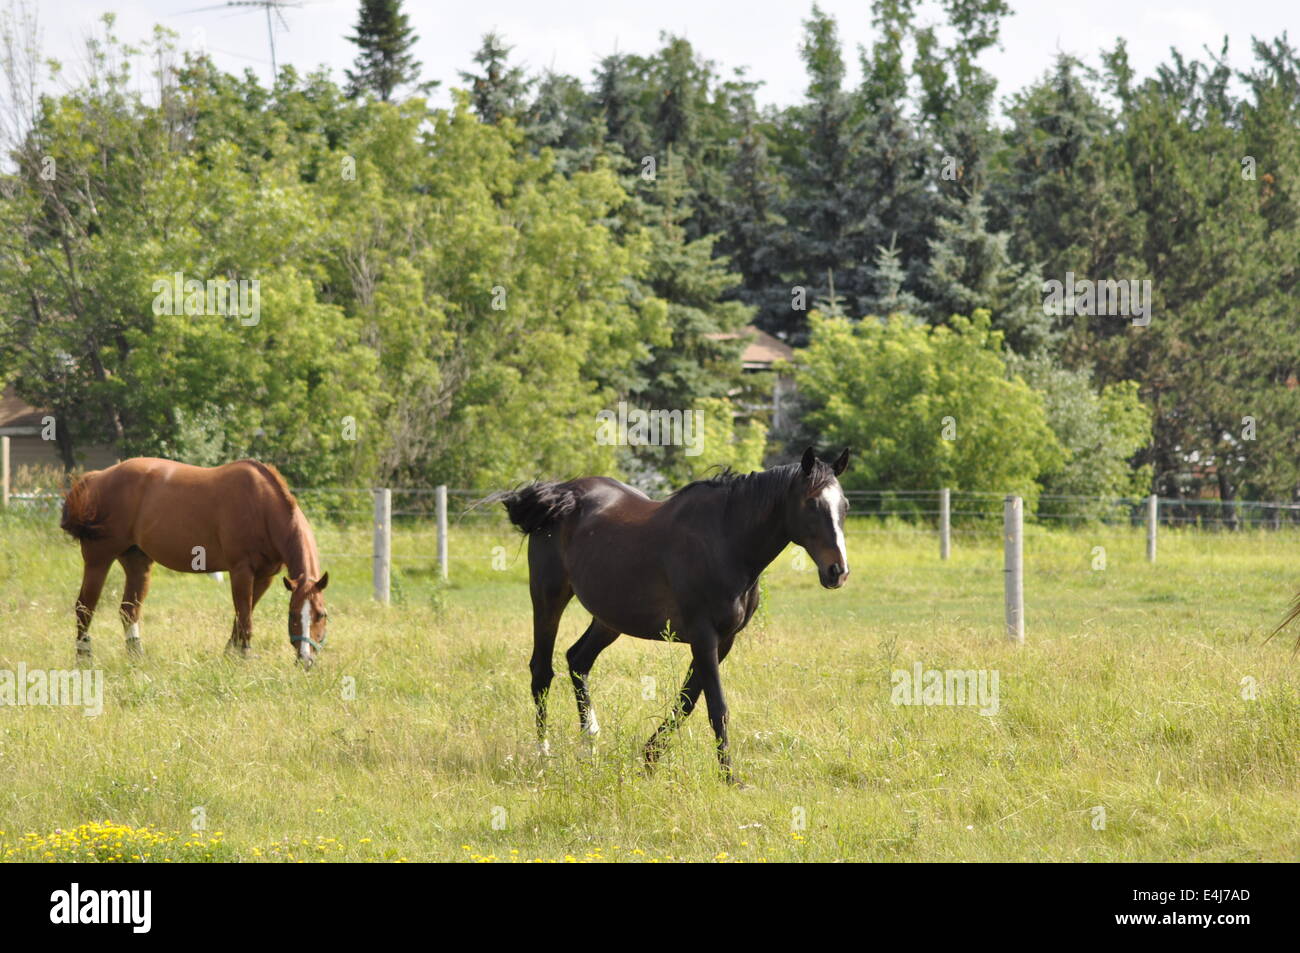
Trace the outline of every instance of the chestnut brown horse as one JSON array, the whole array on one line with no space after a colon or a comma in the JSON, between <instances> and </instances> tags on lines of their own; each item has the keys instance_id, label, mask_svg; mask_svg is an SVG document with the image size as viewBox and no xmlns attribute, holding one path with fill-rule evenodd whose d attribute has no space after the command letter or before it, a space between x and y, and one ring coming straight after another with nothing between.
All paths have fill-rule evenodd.
<instances>
[{"instance_id":1,"label":"chestnut brown horse","mask_svg":"<svg viewBox=\"0 0 1300 953\"><path fill-rule=\"evenodd\" d=\"M730 473L689 484L661 503L612 478L592 477L557 483L535 483L501 496L511 522L527 535L534 646L530 664L539 748L546 753L546 710L554 644L561 615L574 594L594 619L566 656L582 729L592 739L599 730L587 688L587 677L598 655L624 633L641 639L681 641L691 647L692 665L672 711L644 747L647 769L657 761L666 737L693 709L703 692L724 778L734 781L727 741L728 713L718 669L757 607L759 574L792 542L805 548L816 564L823 587L840 588L849 574L843 529L847 504L836 477L848 466L847 448L831 466L817 459L810 447L799 463L745 475Z\"/></svg>"},{"instance_id":2,"label":"chestnut brown horse","mask_svg":"<svg viewBox=\"0 0 1300 953\"><path fill-rule=\"evenodd\" d=\"M179 572L229 571L236 618L227 649L248 656L254 607L282 567L288 567L284 584L289 591L289 640L305 667L315 662L326 636L326 612L322 596L329 576L321 573L313 531L281 475L271 466L247 459L209 469L156 458L134 458L83 476L65 496L61 528L80 542L84 565L82 585L76 604L77 652L83 661L92 655L88 629L112 562L119 562L127 575L120 610L130 655L140 654L140 609L148 590L153 562Z\"/></svg>"}]
</instances>

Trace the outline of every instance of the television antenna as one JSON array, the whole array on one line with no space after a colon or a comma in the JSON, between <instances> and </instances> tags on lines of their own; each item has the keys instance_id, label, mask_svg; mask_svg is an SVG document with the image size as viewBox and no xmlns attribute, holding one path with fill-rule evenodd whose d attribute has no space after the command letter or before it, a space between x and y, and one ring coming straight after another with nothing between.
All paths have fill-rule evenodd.
<instances>
[{"instance_id":1,"label":"television antenna","mask_svg":"<svg viewBox=\"0 0 1300 953\"><path fill-rule=\"evenodd\" d=\"M284 15L284 9L301 8L304 4L304 0L229 0L223 3L185 11L181 13L194 13L233 8L251 8L246 10L235 9L235 13L255 12L258 7L264 10L267 22L268 40L270 51L273 83L278 72L276 63L274 35L276 19L285 31L289 31L289 25Z\"/></svg>"}]
</instances>

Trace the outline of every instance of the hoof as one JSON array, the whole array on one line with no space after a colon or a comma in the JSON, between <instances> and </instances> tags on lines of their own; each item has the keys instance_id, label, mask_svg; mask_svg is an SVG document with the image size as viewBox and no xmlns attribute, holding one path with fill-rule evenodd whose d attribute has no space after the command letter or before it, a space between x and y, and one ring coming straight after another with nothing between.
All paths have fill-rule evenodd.
<instances>
[{"instance_id":1,"label":"hoof","mask_svg":"<svg viewBox=\"0 0 1300 953\"><path fill-rule=\"evenodd\" d=\"M141 639L138 637L126 639L126 649L129 657L137 659L143 657L143 651Z\"/></svg>"},{"instance_id":2,"label":"hoof","mask_svg":"<svg viewBox=\"0 0 1300 953\"><path fill-rule=\"evenodd\" d=\"M536 745L535 754L541 758L548 758L552 756L551 747L550 749L549 741L543 740Z\"/></svg>"}]
</instances>

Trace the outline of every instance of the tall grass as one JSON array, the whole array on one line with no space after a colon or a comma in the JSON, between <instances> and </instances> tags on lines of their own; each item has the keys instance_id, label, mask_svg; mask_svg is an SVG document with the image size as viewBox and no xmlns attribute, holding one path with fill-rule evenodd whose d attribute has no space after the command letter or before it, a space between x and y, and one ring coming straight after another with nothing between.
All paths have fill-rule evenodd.
<instances>
[{"instance_id":1,"label":"tall grass","mask_svg":"<svg viewBox=\"0 0 1300 953\"><path fill-rule=\"evenodd\" d=\"M330 523L319 513L316 528L329 573L330 642L321 664L309 674L295 668L286 635L286 594L275 585L256 612L255 657L232 662L221 653L231 625L228 583L156 569L144 616L145 661L128 663L116 614L122 575L114 570L92 629L107 702L99 718L69 708L0 707L0 855L10 859L531 860L1293 860L1300 857L1300 691L1289 639L1261 645L1300 580L1297 533L1162 531L1159 564L1147 565L1142 531L1111 527L1029 527L1025 548L1027 643L1017 649L1002 638L1001 544L995 529L960 529L950 562L940 563L933 534L914 524L854 519L848 530L853 571L845 590L826 592L788 550L765 575L765 606L723 666L735 760L748 788L733 790L718 779L704 710L688 719L653 778L640 772L639 747L665 713L687 669L686 648L622 638L597 661L591 685L603 732L594 756L585 757L562 655L589 621L575 601L562 623L551 702L553 758L535 756L527 666L531 643L525 561L518 537L492 513L453 526L451 583L439 582L431 525L399 522L395 535L395 605L383 609L370 600L369 526ZM0 515L0 669L71 667L80 557L51 512ZM891 672L922 668L997 670L1000 712L989 718L970 707L893 705Z\"/></svg>"}]
</instances>

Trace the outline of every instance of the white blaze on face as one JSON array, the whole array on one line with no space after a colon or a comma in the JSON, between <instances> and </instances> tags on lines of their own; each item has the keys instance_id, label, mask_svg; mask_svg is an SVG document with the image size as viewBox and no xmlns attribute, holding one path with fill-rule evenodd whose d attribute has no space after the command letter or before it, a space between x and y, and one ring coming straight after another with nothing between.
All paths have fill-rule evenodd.
<instances>
[{"instance_id":1,"label":"white blaze on face","mask_svg":"<svg viewBox=\"0 0 1300 953\"><path fill-rule=\"evenodd\" d=\"M304 600L301 610L301 626L300 633L304 640L298 643L299 654L301 659L305 661L311 661L311 645L305 640L311 637L311 607L309 601Z\"/></svg>"},{"instance_id":2,"label":"white blaze on face","mask_svg":"<svg viewBox=\"0 0 1300 953\"><path fill-rule=\"evenodd\" d=\"M836 483L827 486L821 492L820 496L830 511L835 535L835 544L839 562L847 573L848 567L846 544L843 529L843 518L842 505L845 500L840 486Z\"/></svg>"}]
</instances>

